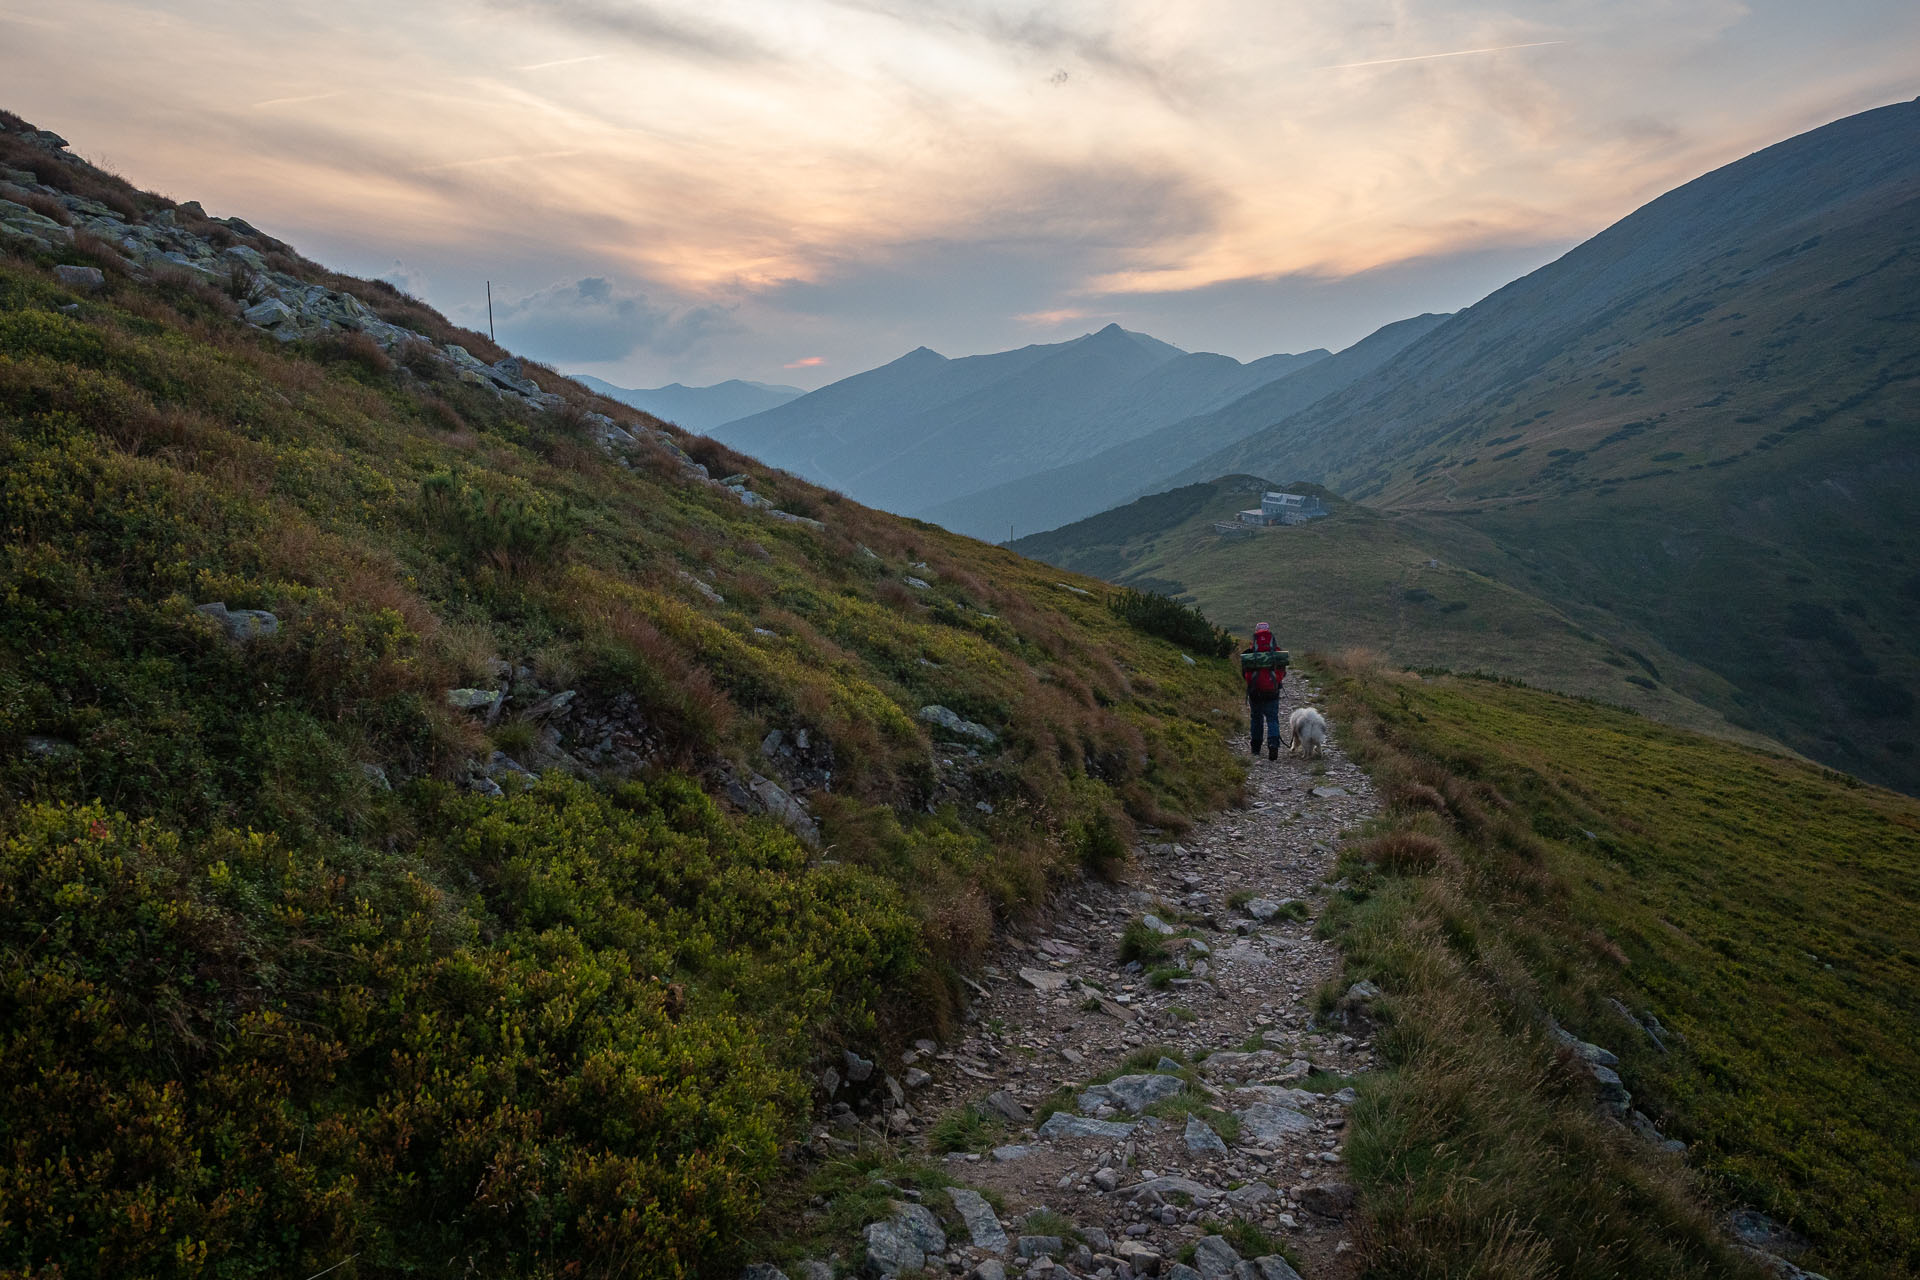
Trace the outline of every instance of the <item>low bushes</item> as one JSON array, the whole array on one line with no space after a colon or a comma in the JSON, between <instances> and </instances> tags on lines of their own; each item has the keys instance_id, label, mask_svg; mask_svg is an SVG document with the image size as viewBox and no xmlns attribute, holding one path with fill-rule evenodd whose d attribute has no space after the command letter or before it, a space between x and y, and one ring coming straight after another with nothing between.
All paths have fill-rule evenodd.
<instances>
[{"instance_id":1,"label":"low bushes","mask_svg":"<svg viewBox=\"0 0 1920 1280\"><path fill-rule=\"evenodd\" d=\"M668 779L608 796L561 780L495 804L441 792L432 807L435 834L413 859L391 860L343 845L324 855L230 828L189 839L88 806L36 807L17 814L0 843L0 1137L5 1269L184 1276L309 1274L353 1255L362 1274L420 1265L505 1274L619 1273L644 1256L649 1275L710 1275L756 1212L784 1133L805 1098L803 1026L867 1029L876 998L918 965L914 927L896 891L854 870L807 871L803 851L784 835L735 829L689 781ZM702 994L678 1011L666 983L685 978Z\"/></svg>"},{"instance_id":2,"label":"low bushes","mask_svg":"<svg viewBox=\"0 0 1920 1280\"><path fill-rule=\"evenodd\" d=\"M1108 607L1113 613L1137 629L1208 657L1222 658L1232 655L1238 643L1230 633L1211 624L1199 610L1162 595L1128 588L1122 590L1108 600Z\"/></svg>"}]
</instances>

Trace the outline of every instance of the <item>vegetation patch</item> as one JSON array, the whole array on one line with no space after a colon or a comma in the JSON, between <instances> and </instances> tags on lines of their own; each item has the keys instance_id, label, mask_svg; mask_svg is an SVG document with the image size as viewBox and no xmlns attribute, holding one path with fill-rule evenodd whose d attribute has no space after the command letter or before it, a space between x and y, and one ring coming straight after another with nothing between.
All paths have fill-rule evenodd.
<instances>
[{"instance_id":1,"label":"vegetation patch","mask_svg":"<svg viewBox=\"0 0 1920 1280\"><path fill-rule=\"evenodd\" d=\"M1333 683L1350 747L1386 790L1415 781L1445 796L1444 850L1433 862L1405 869L1348 855L1349 884L1322 920L1347 953L1350 975L1370 977L1393 997L1394 1018L1376 1038L1394 1069L1360 1081L1347 1157L1363 1189L1371 1274L1747 1275L1716 1232L1707 1205L1758 1207L1814 1240L1804 1265L1833 1275L1903 1277L1920 1266L1920 1197L1909 1160L1920 1141L1920 1015L1912 1001L1920 943L1919 803L1842 781L1815 767L1666 728L1603 706L1493 682L1409 677L1351 665ZM1688 1148L1684 1160L1671 1157L1597 1111L1591 1082L1544 1031L1549 1018L1616 1053L1635 1107ZM1384 832L1436 833L1437 813L1398 809Z\"/></svg>"},{"instance_id":2,"label":"vegetation patch","mask_svg":"<svg viewBox=\"0 0 1920 1280\"><path fill-rule=\"evenodd\" d=\"M1113 613L1135 628L1202 655L1218 658L1229 657L1236 649L1239 643L1230 632L1215 626L1194 606L1178 602L1164 595L1127 588L1109 598L1108 607Z\"/></svg>"}]
</instances>

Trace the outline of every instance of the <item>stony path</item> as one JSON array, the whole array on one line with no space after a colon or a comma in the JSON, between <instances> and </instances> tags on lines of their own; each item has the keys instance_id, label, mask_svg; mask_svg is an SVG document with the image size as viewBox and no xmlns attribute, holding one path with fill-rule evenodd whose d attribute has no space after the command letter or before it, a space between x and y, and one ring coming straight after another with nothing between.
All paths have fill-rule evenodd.
<instances>
[{"instance_id":1,"label":"stony path","mask_svg":"<svg viewBox=\"0 0 1920 1280\"><path fill-rule=\"evenodd\" d=\"M968 1186L998 1194L1005 1248L974 1248L964 1236L925 1260L933 1271L976 1275L1277 1277L1280 1270L1234 1269L1213 1244L1204 1244L1191 1273L1174 1262L1182 1249L1209 1234L1203 1223L1246 1220L1289 1245L1308 1280L1347 1275L1341 1137L1349 1095L1297 1089L1310 1073L1359 1074L1374 1065L1365 1025L1315 1026L1313 997L1340 972L1336 949L1312 935L1341 834L1377 808L1369 781L1338 749L1337 738L1319 765L1288 756L1250 763L1247 809L1225 812L1177 840L1144 845L1124 884L1082 881L1061 894L1031 933L1008 938L990 966L959 1044L921 1043L895 1071L908 1080L909 1132L923 1146L941 1113L970 1105L1005 1117L1008 1131L991 1152L946 1155L947 1169ZM1157 990L1146 967L1122 964L1119 942L1128 923L1150 915L1177 934L1162 941L1183 973ZM1063 1216L1088 1243L1063 1242L1058 1254L1021 1257L1025 1219L1042 1208ZM1063 1110L1035 1126L1032 1112L1064 1087L1074 1092ZM976 1206L975 1243L996 1244L994 1213ZM1178 1051L1172 1060L1128 1067L1125 1060L1154 1045ZM1312 695L1299 676L1288 681L1281 717ZM1086 1083L1120 1070L1124 1077L1089 1094Z\"/></svg>"}]
</instances>

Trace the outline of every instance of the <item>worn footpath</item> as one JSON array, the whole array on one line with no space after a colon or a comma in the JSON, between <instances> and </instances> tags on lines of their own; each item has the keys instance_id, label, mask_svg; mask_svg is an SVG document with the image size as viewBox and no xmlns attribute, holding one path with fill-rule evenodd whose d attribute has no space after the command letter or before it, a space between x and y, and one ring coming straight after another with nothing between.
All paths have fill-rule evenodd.
<instances>
[{"instance_id":1,"label":"worn footpath","mask_svg":"<svg viewBox=\"0 0 1920 1280\"><path fill-rule=\"evenodd\" d=\"M1354 1202L1340 1154L1350 1078L1374 1066L1364 986L1341 991L1337 951L1313 933L1341 836L1377 810L1370 782L1334 743L1318 761L1288 755L1250 761L1246 808L1224 813L1177 839L1146 842L1119 883L1085 879L1063 891L1026 935L1009 937L987 967L959 1043L922 1042L883 1070L890 1124L965 1184L951 1193L965 1230L946 1230L926 1207L902 1199L891 1218L866 1228L867 1271L884 1276L914 1269L994 1280L1003 1276L1275 1280L1293 1274L1281 1248L1310 1280L1350 1273L1346 1217ZM1284 692L1282 714L1311 700L1311 688L1297 675Z\"/></svg>"}]
</instances>

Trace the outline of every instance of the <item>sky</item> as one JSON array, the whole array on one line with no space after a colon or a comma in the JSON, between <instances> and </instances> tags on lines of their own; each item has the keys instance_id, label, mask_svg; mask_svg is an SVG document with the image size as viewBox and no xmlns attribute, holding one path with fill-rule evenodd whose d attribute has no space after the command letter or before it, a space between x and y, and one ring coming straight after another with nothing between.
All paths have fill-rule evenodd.
<instances>
[{"instance_id":1,"label":"sky","mask_svg":"<svg viewBox=\"0 0 1920 1280\"><path fill-rule=\"evenodd\" d=\"M1183 347L1239 357L1346 345L1399 317L1463 308L1687 179L1828 120L1920 94L1920 5L1904 0L1510 0L1460 5L1403 0L731 0L334 0L0 1L0 103L144 187L244 218L334 268L392 280L464 324L485 328L487 282L500 341L523 354L631 387L742 378L814 388L926 345L951 356L1068 339L1115 322Z\"/></svg>"}]
</instances>

